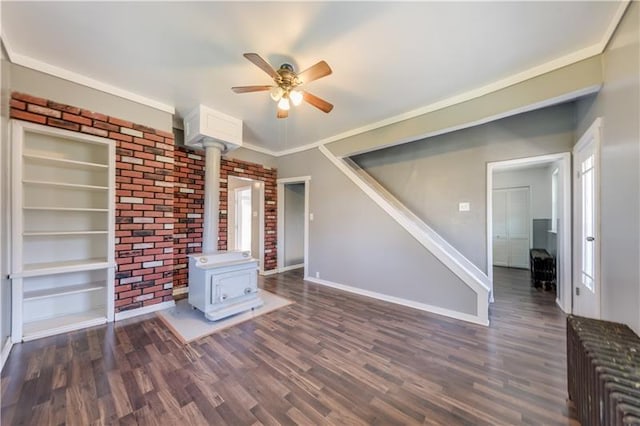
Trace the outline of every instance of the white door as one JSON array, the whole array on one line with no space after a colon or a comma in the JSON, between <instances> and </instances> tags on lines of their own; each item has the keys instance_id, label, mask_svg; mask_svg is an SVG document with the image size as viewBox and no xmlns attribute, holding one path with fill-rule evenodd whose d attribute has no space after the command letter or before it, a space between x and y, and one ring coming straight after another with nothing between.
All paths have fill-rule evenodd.
<instances>
[{"instance_id":1,"label":"white door","mask_svg":"<svg viewBox=\"0 0 640 426\"><path fill-rule=\"evenodd\" d=\"M494 190L493 193L492 204L493 226L493 265L500 266L509 267L509 250L508 243L507 220L507 191L503 190Z\"/></svg>"},{"instance_id":2,"label":"white door","mask_svg":"<svg viewBox=\"0 0 640 426\"><path fill-rule=\"evenodd\" d=\"M251 224L252 220L252 207L251 186L240 188L235 189L235 206L236 210L235 219L235 250L251 251L251 242L252 228Z\"/></svg>"},{"instance_id":3,"label":"white door","mask_svg":"<svg viewBox=\"0 0 640 426\"><path fill-rule=\"evenodd\" d=\"M517 188L499 189L493 191L492 211L493 219L493 253L494 265L518 268L529 268L530 230L530 196L528 187Z\"/></svg>"},{"instance_id":4,"label":"white door","mask_svg":"<svg viewBox=\"0 0 640 426\"><path fill-rule=\"evenodd\" d=\"M580 139L574 149L574 248L574 299L573 312L578 315L593 318L600 318L600 311L599 248L599 210L598 206L599 194L599 151L600 123L598 119Z\"/></svg>"}]
</instances>

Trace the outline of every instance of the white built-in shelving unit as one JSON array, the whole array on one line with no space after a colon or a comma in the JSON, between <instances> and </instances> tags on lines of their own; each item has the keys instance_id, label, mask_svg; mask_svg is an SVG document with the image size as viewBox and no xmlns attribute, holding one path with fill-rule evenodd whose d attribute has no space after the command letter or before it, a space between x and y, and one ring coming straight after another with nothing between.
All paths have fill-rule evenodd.
<instances>
[{"instance_id":1,"label":"white built-in shelving unit","mask_svg":"<svg viewBox=\"0 0 640 426\"><path fill-rule=\"evenodd\" d=\"M14 120L12 124L12 249L13 323L12 338L15 343L113 321L114 306L115 178L115 148L112 140Z\"/></svg>"}]
</instances>

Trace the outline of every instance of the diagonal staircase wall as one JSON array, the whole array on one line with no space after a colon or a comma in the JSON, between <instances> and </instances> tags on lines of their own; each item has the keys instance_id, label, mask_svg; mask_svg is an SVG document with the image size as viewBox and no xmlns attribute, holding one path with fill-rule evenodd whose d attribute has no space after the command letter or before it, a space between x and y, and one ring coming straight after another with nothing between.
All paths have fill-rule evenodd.
<instances>
[{"instance_id":1,"label":"diagonal staircase wall","mask_svg":"<svg viewBox=\"0 0 640 426\"><path fill-rule=\"evenodd\" d=\"M325 146L319 146L320 151L330 161L361 190L424 247L475 293L477 306L476 313L478 323L488 324L488 306L491 289L491 284L486 274L452 246L412 212L364 170L350 159L339 158L331 153Z\"/></svg>"}]
</instances>

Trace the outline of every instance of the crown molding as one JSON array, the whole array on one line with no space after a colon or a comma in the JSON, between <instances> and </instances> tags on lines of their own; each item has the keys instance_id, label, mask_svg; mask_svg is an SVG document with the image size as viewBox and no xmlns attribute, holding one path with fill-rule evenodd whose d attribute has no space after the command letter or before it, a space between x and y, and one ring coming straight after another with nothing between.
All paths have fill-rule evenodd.
<instances>
[{"instance_id":1,"label":"crown molding","mask_svg":"<svg viewBox=\"0 0 640 426\"><path fill-rule=\"evenodd\" d=\"M44 73L116 96L172 114L175 114L175 107L161 102L132 92L118 87L86 76L27 56L16 53L12 50L11 45L7 39L6 34L2 34L2 39L10 61L12 63Z\"/></svg>"},{"instance_id":2,"label":"crown molding","mask_svg":"<svg viewBox=\"0 0 640 426\"><path fill-rule=\"evenodd\" d=\"M7 43L6 36L3 31L0 35L0 41L5 52L7 56L7 60L12 63L12 59L14 55L13 50L12 52L10 45Z\"/></svg>"},{"instance_id":3,"label":"crown molding","mask_svg":"<svg viewBox=\"0 0 640 426\"><path fill-rule=\"evenodd\" d=\"M244 142L243 142L241 146L239 147L244 148L254 151L276 157L279 156L277 152L264 147Z\"/></svg>"},{"instance_id":4,"label":"crown molding","mask_svg":"<svg viewBox=\"0 0 640 426\"><path fill-rule=\"evenodd\" d=\"M616 11L599 44L600 48L600 53L603 53L610 41L613 36L627 9L631 2L631 0L621 0L618 8Z\"/></svg>"}]
</instances>

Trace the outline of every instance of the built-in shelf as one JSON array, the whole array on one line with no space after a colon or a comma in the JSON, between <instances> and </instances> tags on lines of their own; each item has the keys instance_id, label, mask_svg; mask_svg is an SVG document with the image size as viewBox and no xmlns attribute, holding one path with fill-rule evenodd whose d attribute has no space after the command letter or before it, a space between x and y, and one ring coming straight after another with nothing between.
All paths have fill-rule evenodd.
<instances>
[{"instance_id":1,"label":"built-in shelf","mask_svg":"<svg viewBox=\"0 0 640 426\"><path fill-rule=\"evenodd\" d=\"M65 159L48 157L32 154L24 154L23 158L34 163L37 163L45 165L55 165L66 168L72 168L86 170L104 169L108 169L109 166L107 164L103 164L87 162Z\"/></svg>"},{"instance_id":2,"label":"built-in shelf","mask_svg":"<svg viewBox=\"0 0 640 426\"><path fill-rule=\"evenodd\" d=\"M25 237L31 237L54 236L72 236L76 235L80 236L83 235L93 235L108 234L108 231L42 231L40 232L24 232L23 235Z\"/></svg>"},{"instance_id":3,"label":"built-in shelf","mask_svg":"<svg viewBox=\"0 0 640 426\"><path fill-rule=\"evenodd\" d=\"M13 305L12 337L14 341L33 339L104 323L114 319L115 221L115 146L112 140L65 130L13 120L12 149L12 269L11 273Z\"/></svg>"},{"instance_id":4,"label":"built-in shelf","mask_svg":"<svg viewBox=\"0 0 640 426\"><path fill-rule=\"evenodd\" d=\"M42 181L24 180L23 183L27 185L45 186L69 189L95 190L106 191L110 188L105 186L100 186L79 184L75 184L56 182L46 181Z\"/></svg>"},{"instance_id":5,"label":"built-in shelf","mask_svg":"<svg viewBox=\"0 0 640 426\"><path fill-rule=\"evenodd\" d=\"M77 271L81 271L105 268L112 266L105 258L96 258L94 259L86 259L80 260L37 263L25 264L22 273L15 273L11 275L12 278L23 277L27 277L63 273Z\"/></svg>"},{"instance_id":6,"label":"built-in shelf","mask_svg":"<svg viewBox=\"0 0 640 426\"><path fill-rule=\"evenodd\" d=\"M104 307L97 307L96 309L49 318L25 323L23 325L23 341L26 341L61 333L68 332L87 327L104 324L107 320Z\"/></svg>"},{"instance_id":7,"label":"built-in shelf","mask_svg":"<svg viewBox=\"0 0 640 426\"><path fill-rule=\"evenodd\" d=\"M27 206L22 209L25 210L33 210L44 211L77 212L109 212L109 209L103 208L84 208L62 207L36 206Z\"/></svg>"},{"instance_id":8,"label":"built-in shelf","mask_svg":"<svg viewBox=\"0 0 640 426\"><path fill-rule=\"evenodd\" d=\"M44 289L28 291L24 292L23 300L26 301L36 300L53 297L57 297L80 293L103 290L105 289L105 282L92 282L90 283L60 287L55 287Z\"/></svg>"}]
</instances>

